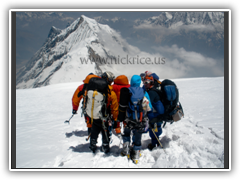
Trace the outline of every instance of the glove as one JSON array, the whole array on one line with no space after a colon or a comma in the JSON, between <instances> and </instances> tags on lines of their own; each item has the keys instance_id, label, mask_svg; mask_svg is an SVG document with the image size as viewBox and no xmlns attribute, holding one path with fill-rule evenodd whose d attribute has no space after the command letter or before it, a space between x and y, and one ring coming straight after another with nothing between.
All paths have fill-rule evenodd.
<instances>
[{"instance_id":1,"label":"glove","mask_svg":"<svg viewBox=\"0 0 240 180\"><path fill-rule=\"evenodd\" d=\"M125 121L126 125L127 128L131 130L135 128L136 128L136 124L131 122L132 121Z\"/></svg>"},{"instance_id":2,"label":"glove","mask_svg":"<svg viewBox=\"0 0 240 180\"><path fill-rule=\"evenodd\" d=\"M77 112L77 111L73 109L72 112L72 114L76 114Z\"/></svg>"}]
</instances>

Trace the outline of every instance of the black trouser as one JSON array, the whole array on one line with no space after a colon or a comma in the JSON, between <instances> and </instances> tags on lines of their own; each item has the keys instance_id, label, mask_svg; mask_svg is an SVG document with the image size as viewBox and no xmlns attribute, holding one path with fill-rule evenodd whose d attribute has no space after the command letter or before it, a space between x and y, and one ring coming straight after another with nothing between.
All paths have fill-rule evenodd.
<instances>
[{"instance_id":1,"label":"black trouser","mask_svg":"<svg viewBox=\"0 0 240 180\"><path fill-rule=\"evenodd\" d=\"M84 116L86 124L87 122L87 127L88 125L88 123L90 120L89 116L85 115ZM88 127L88 131L88 135L90 135L91 131L91 127Z\"/></svg>"},{"instance_id":2,"label":"black trouser","mask_svg":"<svg viewBox=\"0 0 240 180\"><path fill-rule=\"evenodd\" d=\"M93 122L91 130L90 143L90 147L93 151L97 149L96 145L99 133L101 132L102 134L102 144L104 147L108 147L109 149L109 135L108 124L107 120L104 124L106 129L104 129L102 122L102 120L98 119L94 119Z\"/></svg>"},{"instance_id":3,"label":"black trouser","mask_svg":"<svg viewBox=\"0 0 240 180\"><path fill-rule=\"evenodd\" d=\"M138 129L133 129L131 130L127 127L125 127L124 129L124 133L123 137L122 135L124 144L125 142L129 142L130 144L131 140L130 139L131 131L133 132L132 143L134 144L133 149L136 150L140 150L141 148L141 147L142 131L136 130Z\"/></svg>"}]
</instances>

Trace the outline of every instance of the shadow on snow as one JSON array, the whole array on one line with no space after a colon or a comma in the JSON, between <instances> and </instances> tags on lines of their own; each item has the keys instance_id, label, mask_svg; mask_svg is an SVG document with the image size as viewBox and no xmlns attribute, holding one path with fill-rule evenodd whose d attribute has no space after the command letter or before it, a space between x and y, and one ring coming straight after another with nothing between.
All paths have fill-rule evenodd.
<instances>
[{"instance_id":1,"label":"shadow on snow","mask_svg":"<svg viewBox=\"0 0 240 180\"><path fill-rule=\"evenodd\" d=\"M75 130L77 131L73 131L69 133L65 133L66 137L69 138L74 135L78 137L81 137L88 136L88 132L86 131L81 130L79 131Z\"/></svg>"}]
</instances>

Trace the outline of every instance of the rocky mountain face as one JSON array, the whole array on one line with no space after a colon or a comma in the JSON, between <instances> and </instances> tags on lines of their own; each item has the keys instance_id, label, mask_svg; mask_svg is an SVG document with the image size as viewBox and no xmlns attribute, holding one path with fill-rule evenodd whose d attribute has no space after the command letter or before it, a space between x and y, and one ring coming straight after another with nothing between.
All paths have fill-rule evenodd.
<instances>
[{"instance_id":1,"label":"rocky mountain face","mask_svg":"<svg viewBox=\"0 0 240 180\"><path fill-rule=\"evenodd\" d=\"M108 26L97 23L96 21L85 16L81 16L66 28L62 30L55 27L51 28L47 39L43 46L37 51L27 64L27 65L20 70L17 74L17 88L34 88L50 84L79 81L84 77L91 72L101 74L104 69L104 65L111 69L111 65L101 61L101 58L107 59L108 58L116 57L118 53L122 54L131 52L131 47L112 29ZM115 52L111 49L114 48Z\"/></svg>"}]
</instances>

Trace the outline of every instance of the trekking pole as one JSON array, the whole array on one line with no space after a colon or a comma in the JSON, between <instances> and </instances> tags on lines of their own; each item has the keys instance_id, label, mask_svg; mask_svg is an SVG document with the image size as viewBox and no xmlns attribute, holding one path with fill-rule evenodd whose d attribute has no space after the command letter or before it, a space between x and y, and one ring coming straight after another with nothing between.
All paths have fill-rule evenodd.
<instances>
[{"instance_id":1,"label":"trekking pole","mask_svg":"<svg viewBox=\"0 0 240 180\"><path fill-rule=\"evenodd\" d=\"M91 135L91 132L86 139L86 141L88 141Z\"/></svg>"},{"instance_id":2,"label":"trekking pole","mask_svg":"<svg viewBox=\"0 0 240 180\"><path fill-rule=\"evenodd\" d=\"M108 122L109 126L108 127L110 139L110 145L112 142L112 135L113 123L115 122L110 119Z\"/></svg>"},{"instance_id":3,"label":"trekking pole","mask_svg":"<svg viewBox=\"0 0 240 180\"><path fill-rule=\"evenodd\" d=\"M161 147L164 151L166 154L166 152L162 145L160 141L156 135L152 128L151 129L152 131L155 136Z\"/></svg>"},{"instance_id":4,"label":"trekking pole","mask_svg":"<svg viewBox=\"0 0 240 180\"><path fill-rule=\"evenodd\" d=\"M73 113L72 116L68 119L70 120L67 120L63 123L67 123L70 124L70 122L71 118L75 115Z\"/></svg>"}]
</instances>

